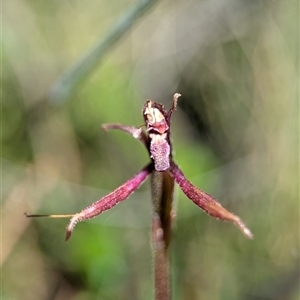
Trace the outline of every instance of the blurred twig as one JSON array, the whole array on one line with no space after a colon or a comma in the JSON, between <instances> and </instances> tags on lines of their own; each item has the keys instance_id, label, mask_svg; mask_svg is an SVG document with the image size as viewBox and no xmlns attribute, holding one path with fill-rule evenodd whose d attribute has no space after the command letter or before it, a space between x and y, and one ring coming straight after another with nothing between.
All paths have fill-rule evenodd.
<instances>
[{"instance_id":1,"label":"blurred twig","mask_svg":"<svg viewBox=\"0 0 300 300\"><path fill-rule=\"evenodd\" d=\"M144 0L139 2L136 6L131 7L116 23L113 27L105 36L100 38L93 48L88 51L63 74L54 84L51 88L47 98L50 102L58 104L66 100L71 94L79 83L82 82L93 69L110 48L128 32L132 24L155 4L158 0Z\"/></svg>"}]
</instances>

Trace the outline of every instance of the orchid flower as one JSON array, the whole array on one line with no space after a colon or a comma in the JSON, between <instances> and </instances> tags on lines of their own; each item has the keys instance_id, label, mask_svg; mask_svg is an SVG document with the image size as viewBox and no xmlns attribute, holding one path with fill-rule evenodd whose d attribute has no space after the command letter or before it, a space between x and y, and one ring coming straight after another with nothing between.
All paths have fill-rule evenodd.
<instances>
[{"instance_id":1,"label":"orchid flower","mask_svg":"<svg viewBox=\"0 0 300 300\"><path fill-rule=\"evenodd\" d=\"M92 204L78 213L65 215L25 215L30 217L72 218L71 219L66 229L66 240L69 239L77 223L93 218L110 209L122 201L126 199L135 191L139 188L149 175L151 176L152 208L152 243L154 262L155 296L155 300L167 300L171 299L170 279L170 272L168 255L168 251L171 239L171 228L172 220L175 215L172 206L175 181L185 195L209 215L218 219L231 222L237 226L247 238L254 238L251 232L245 225L240 218L227 210L213 197L192 184L185 176L173 159L172 152L172 146L170 138L171 117L177 106L178 98L182 95L175 93L173 97L173 104L169 111L165 110L164 106L151 100L147 100L143 107L142 112L146 128L144 132L141 127L136 127L119 124L105 124L101 127L106 131L115 129L120 130L131 135L142 142L146 148L149 154L150 162L135 175L130 179L110 193Z\"/></svg>"},{"instance_id":2,"label":"orchid flower","mask_svg":"<svg viewBox=\"0 0 300 300\"><path fill-rule=\"evenodd\" d=\"M60 217L72 216L66 230L66 241L70 238L76 224L82 221L90 219L99 215L103 212L112 208L117 204L126 199L136 190L137 190L149 175L154 172L162 173L166 176L170 177L175 181L186 196L209 215L221 220L233 222L242 232L246 237L251 238L253 237L252 233L241 220L240 218L227 210L212 196L193 185L185 176L173 159L172 154L172 146L170 138L171 117L177 106L177 100L181 95L177 93L173 95L173 104L169 111L165 110L164 106L151 100L147 100L142 110L146 128L145 132L139 127L128 126L120 124L105 124L101 127L106 131L114 129L123 131L131 135L135 138L141 141L149 152L150 162L134 176L112 192L92 204L80 212L73 215L47 215L51 217ZM171 215L171 208L167 211ZM38 215L27 215L30 217Z\"/></svg>"}]
</instances>

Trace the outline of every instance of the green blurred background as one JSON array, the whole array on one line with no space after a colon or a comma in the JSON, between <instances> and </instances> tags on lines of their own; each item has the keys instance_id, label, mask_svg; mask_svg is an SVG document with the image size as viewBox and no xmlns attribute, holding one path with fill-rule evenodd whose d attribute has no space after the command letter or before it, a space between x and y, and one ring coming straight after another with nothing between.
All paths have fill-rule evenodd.
<instances>
[{"instance_id":1,"label":"green blurred background","mask_svg":"<svg viewBox=\"0 0 300 300\"><path fill-rule=\"evenodd\" d=\"M137 1L57 1L11 0L3 2L2 107L2 299L75 299L153 299L153 287L150 238L151 202L148 181L127 200L95 219L78 224L69 242L64 242L66 219L26 219L22 213L75 213L106 194L131 177L149 161L146 151L138 141L120 132L105 133L101 129L101 123L117 122L137 126L142 124L141 108L147 97L170 107L173 93L179 92L183 95L173 119L172 132L175 159L187 177L196 185L215 196L227 208L240 216L254 233L256 239L249 241L232 225L212 219L201 211L177 189L175 199L178 212L173 237L171 254L173 299L299 299L299 160L298 45L299 5L295 0L288 4L283 1L196 1L157 1L100 60L67 99L57 99L49 92L58 78L92 48L96 41L109 32L119 18Z\"/></svg>"}]
</instances>

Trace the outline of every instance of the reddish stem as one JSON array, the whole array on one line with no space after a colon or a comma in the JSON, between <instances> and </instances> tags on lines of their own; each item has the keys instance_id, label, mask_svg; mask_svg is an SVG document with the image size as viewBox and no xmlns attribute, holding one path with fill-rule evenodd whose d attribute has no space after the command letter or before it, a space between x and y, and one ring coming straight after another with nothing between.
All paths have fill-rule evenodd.
<instances>
[{"instance_id":1,"label":"reddish stem","mask_svg":"<svg viewBox=\"0 0 300 300\"><path fill-rule=\"evenodd\" d=\"M174 179L170 176L168 172L159 172L154 170L151 175L151 185L153 209L152 220L152 238L153 258L154 266L155 288L155 300L167 300L171 299L170 283L169 256L168 250L171 242L171 231L172 219L171 215L174 189Z\"/></svg>"}]
</instances>

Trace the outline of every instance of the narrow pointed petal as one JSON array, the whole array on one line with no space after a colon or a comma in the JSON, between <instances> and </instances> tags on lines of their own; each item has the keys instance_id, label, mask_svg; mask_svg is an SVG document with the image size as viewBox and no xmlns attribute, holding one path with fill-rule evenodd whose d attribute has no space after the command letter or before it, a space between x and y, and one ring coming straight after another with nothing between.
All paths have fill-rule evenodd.
<instances>
[{"instance_id":1,"label":"narrow pointed petal","mask_svg":"<svg viewBox=\"0 0 300 300\"><path fill-rule=\"evenodd\" d=\"M210 195L202 191L191 183L191 182L186 179L184 175L176 164L172 160L169 170L171 174L180 187L186 196L190 199L198 206L211 216L225 221L230 221L234 223L242 232L245 236L249 238L253 238L253 234L251 232L241 220L239 217L228 211L218 202Z\"/></svg>"},{"instance_id":2,"label":"narrow pointed petal","mask_svg":"<svg viewBox=\"0 0 300 300\"><path fill-rule=\"evenodd\" d=\"M115 130L120 130L127 133L131 135L135 138L138 139L148 148L148 143L149 138L148 137L141 128L139 128L132 126L128 126L120 124L103 124L102 127L105 131L112 130L117 129Z\"/></svg>"},{"instance_id":3,"label":"narrow pointed petal","mask_svg":"<svg viewBox=\"0 0 300 300\"><path fill-rule=\"evenodd\" d=\"M181 94L177 93L175 93L173 97L173 103L171 109L168 111L167 116L168 121L170 122L171 117L173 113L177 108L177 106L178 98L181 97Z\"/></svg>"},{"instance_id":4,"label":"narrow pointed petal","mask_svg":"<svg viewBox=\"0 0 300 300\"><path fill-rule=\"evenodd\" d=\"M122 201L128 198L144 181L147 177L153 170L153 163L150 163L139 172L137 174L115 190L109 194L100 199L88 207L84 209L79 213L75 214L71 219L67 227L65 240L69 239L74 228L77 223L97 216L103 212L110 209Z\"/></svg>"}]
</instances>

